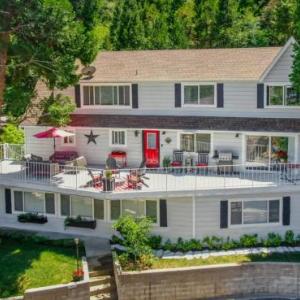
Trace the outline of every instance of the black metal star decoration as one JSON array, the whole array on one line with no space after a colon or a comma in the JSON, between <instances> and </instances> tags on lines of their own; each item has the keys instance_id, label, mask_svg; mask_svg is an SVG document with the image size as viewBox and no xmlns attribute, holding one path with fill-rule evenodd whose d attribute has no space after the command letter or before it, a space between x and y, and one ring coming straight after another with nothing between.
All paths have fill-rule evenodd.
<instances>
[{"instance_id":1,"label":"black metal star decoration","mask_svg":"<svg viewBox=\"0 0 300 300\"><path fill-rule=\"evenodd\" d=\"M85 135L88 139L87 145L88 144L91 142L94 142L92 143L96 144L96 138L100 135L94 135L92 130L91 129L90 134L85 134Z\"/></svg>"}]
</instances>

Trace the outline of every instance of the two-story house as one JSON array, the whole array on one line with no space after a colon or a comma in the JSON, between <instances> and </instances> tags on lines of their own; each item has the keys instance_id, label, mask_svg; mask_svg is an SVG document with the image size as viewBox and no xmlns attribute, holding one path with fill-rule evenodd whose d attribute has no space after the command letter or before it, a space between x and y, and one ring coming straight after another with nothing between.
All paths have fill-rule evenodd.
<instances>
[{"instance_id":1,"label":"two-story house","mask_svg":"<svg viewBox=\"0 0 300 300\"><path fill-rule=\"evenodd\" d=\"M55 173L32 174L27 170L37 168L52 169L48 158L53 154L53 139L37 139L34 135L50 127L43 125L36 116L28 117L23 124L26 139L25 152L43 158L33 166L28 166L28 162L17 161L8 155L1 163L0 225L14 227L110 237L112 221L124 214L152 217L154 224L153 231L167 238L200 238L211 235L236 237L246 233L257 233L263 236L269 232L283 233L289 228L300 234L300 171L300 138L300 97L293 89L289 77L292 65L293 38L282 47L218 49L167 50L100 52L93 64L96 70L90 77L81 79L77 86L54 92L70 96L76 104L71 123L65 130L74 135L56 140L56 151L76 153L87 161L87 166L79 168L73 164L61 165ZM115 178L113 190L105 193L102 183L93 184L92 172L103 175L107 159L112 156L123 165L111 175ZM79 216L97 220L96 229L64 228L64 219L68 216ZM17 223L17 215L24 212L34 212L48 216L48 224L41 225ZM131 182L132 168L138 168L144 160L146 168L134 171L141 174L142 183ZM40 82L37 88L39 98L49 95L49 91Z\"/></svg>"}]
</instances>

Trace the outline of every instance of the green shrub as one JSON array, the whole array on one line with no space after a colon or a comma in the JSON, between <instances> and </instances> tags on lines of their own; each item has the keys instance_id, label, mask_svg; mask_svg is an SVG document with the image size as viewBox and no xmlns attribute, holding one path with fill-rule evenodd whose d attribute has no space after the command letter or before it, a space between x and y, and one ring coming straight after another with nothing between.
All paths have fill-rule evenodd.
<instances>
[{"instance_id":1,"label":"green shrub","mask_svg":"<svg viewBox=\"0 0 300 300\"><path fill-rule=\"evenodd\" d=\"M175 251L177 247L177 245L176 244L171 242L172 241L168 239L164 244L163 246L163 250L168 251Z\"/></svg>"},{"instance_id":2,"label":"green shrub","mask_svg":"<svg viewBox=\"0 0 300 300\"><path fill-rule=\"evenodd\" d=\"M203 245L200 240L192 239L189 242L188 240L189 246L189 251L201 251L203 249Z\"/></svg>"},{"instance_id":3,"label":"green shrub","mask_svg":"<svg viewBox=\"0 0 300 300\"><path fill-rule=\"evenodd\" d=\"M223 240L222 238L216 236L212 236L210 237L205 237L203 240L204 245L208 248L208 249L213 250L213 249L218 250L222 248Z\"/></svg>"},{"instance_id":4,"label":"green shrub","mask_svg":"<svg viewBox=\"0 0 300 300\"><path fill-rule=\"evenodd\" d=\"M267 239L263 241L263 245L266 247L277 247L281 245L282 241L282 239L280 235L275 233L268 233Z\"/></svg>"},{"instance_id":5,"label":"green shrub","mask_svg":"<svg viewBox=\"0 0 300 300\"><path fill-rule=\"evenodd\" d=\"M149 245L151 248L156 250L161 248L162 241L162 237L158 235L153 235L149 237Z\"/></svg>"},{"instance_id":6,"label":"green shrub","mask_svg":"<svg viewBox=\"0 0 300 300\"><path fill-rule=\"evenodd\" d=\"M257 234L245 234L240 237L240 245L243 247L254 247L258 245L258 238Z\"/></svg>"},{"instance_id":7,"label":"green shrub","mask_svg":"<svg viewBox=\"0 0 300 300\"><path fill-rule=\"evenodd\" d=\"M151 264L152 251L149 245L150 231L152 222L147 218L140 218L138 219L128 215L120 218L112 227L119 232L124 238L123 244L127 250L126 252L128 260L130 260L138 268L142 267L147 264L146 259L149 259L148 263Z\"/></svg>"},{"instance_id":8,"label":"green shrub","mask_svg":"<svg viewBox=\"0 0 300 300\"><path fill-rule=\"evenodd\" d=\"M0 143L17 144L23 144L24 142L24 133L22 129L13 124L8 124L4 126L0 133Z\"/></svg>"},{"instance_id":9,"label":"green shrub","mask_svg":"<svg viewBox=\"0 0 300 300\"><path fill-rule=\"evenodd\" d=\"M284 242L288 245L292 246L296 244L296 241L294 233L292 230L287 230L289 231L286 231L284 239Z\"/></svg>"},{"instance_id":10,"label":"green shrub","mask_svg":"<svg viewBox=\"0 0 300 300\"><path fill-rule=\"evenodd\" d=\"M110 244L118 244L123 245L123 240L117 236L115 235L114 234L111 238L110 242L112 243Z\"/></svg>"},{"instance_id":11,"label":"green shrub","mask_svg":"<svg viewBox=\"0 0 300 300\"><path fill-rule=\"evenodd\" d=\"M233 240L228 237L227 238L225 242L224 240L224 243L222 245L222 250L226 250L224 251L236 248L238 248L239 244L238 242Z\"/></svg>"}]
</instances>

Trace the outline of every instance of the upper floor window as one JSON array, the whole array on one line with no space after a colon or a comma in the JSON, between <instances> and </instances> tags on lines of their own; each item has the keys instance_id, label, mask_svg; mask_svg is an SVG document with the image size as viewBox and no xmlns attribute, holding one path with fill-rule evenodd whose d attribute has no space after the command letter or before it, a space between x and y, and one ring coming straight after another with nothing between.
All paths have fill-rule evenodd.
<instances>
[{"instance_id":1,"label":"upper floor window","mask_svg":"<svg viewBox=\"0 0 300 300\"><path fill-rule=\"evenodd\" d=\"M98 105L105 106L130 106L130 85L106 85L104 86L83 86L83 105L90 106Z\"/></svg>"},{"instance_id":2,"label":"upper floor window","mask_svg":"<svg viewBox=\"0 0 300 300\"><path fill-rule=\"evenodd\" d=\"M187 105L196 105L211 106L215 105L215 85L213 84L186 84L184 85L183 94L184 104Z\"/></svg>"},{"instance_id":3,"label":"upper floor window","mask_svg":"<svg viewBox=\"0 0 300 300\"><path fill-rule=\"evenodd\" d=\"M293 87L289 85L268 85L267 88L267 102L268 106L300 106L300 97L299 93L297 93Z\"/></svg>"}]
</instances>

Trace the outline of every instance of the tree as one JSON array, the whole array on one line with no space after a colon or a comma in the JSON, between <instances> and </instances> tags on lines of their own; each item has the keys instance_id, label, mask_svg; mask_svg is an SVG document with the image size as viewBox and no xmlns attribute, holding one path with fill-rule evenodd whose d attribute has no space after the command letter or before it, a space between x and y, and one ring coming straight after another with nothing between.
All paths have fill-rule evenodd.
<instances>
[{"instance_id":1,"label":"tree","mask_svg":"<svg viewBox=\"0 0 300 300\"><path fill-rule=\"evenodd\" d=\"M99 47L99 34L95 25L98 0L88 1L79 1L84 4L89 3L89 9L83 5L84 9L74 8L68 0L2 0L0 3L0 59L1 63L0 70L0 104L2 107L3 101L3 93L5 85L5 76L9 65L13 66L10 70L8 76L12 78L21 78L22 81L29 74L38 79L44 80L50 89L57 87L62 88L75 83L78 79L75 63L76 59L80 59L84 64L88 64L94 59Z\"/></svg>"},{"instance_id":2,"label":"tree","mask_svg":"<svg viewBox=\"0 0 300 300\"><path fill-rule=\"evenodd\" d=\"M24 142L24 134L23 130L19 128L15 125L11 123L5 125L2 130L1 128L0 139L0 143L17 144L23 144Z\"/></svg>"}]
</instances>

